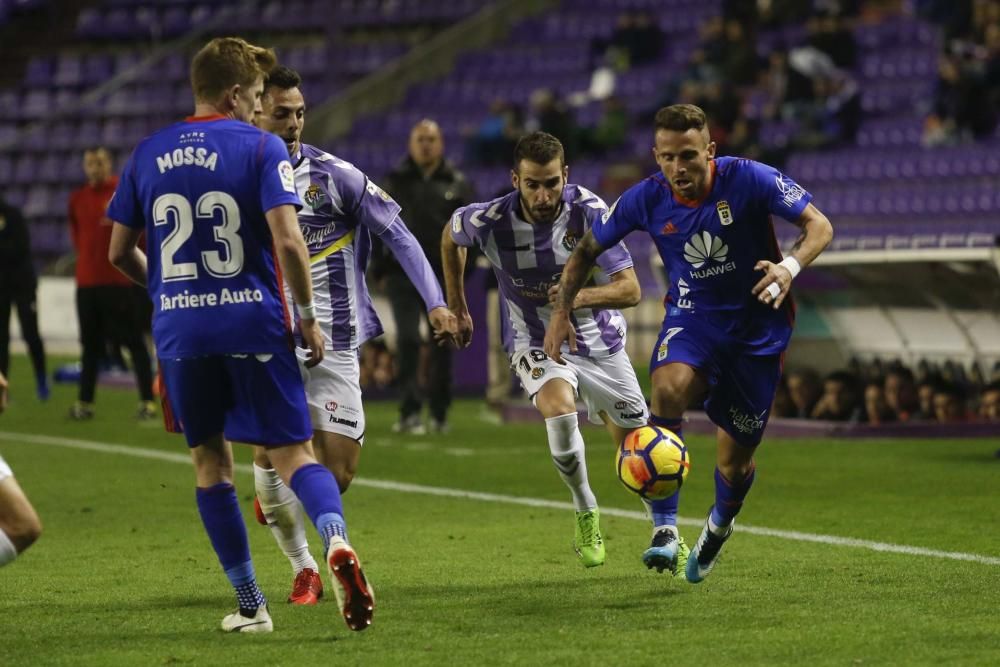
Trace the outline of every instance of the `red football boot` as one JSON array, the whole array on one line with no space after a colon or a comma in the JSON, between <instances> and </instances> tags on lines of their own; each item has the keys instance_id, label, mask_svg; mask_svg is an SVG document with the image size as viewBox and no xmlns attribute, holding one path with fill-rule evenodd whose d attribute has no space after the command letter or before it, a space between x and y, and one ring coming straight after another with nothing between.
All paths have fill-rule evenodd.
<instances>
[{"instance_id":1,"label":"red football boot","mask_svg":"<svg viewBox=\"0 0 1000 667\"><path fill-rule=\"evenodd\" d=\"M315 605L323 595L323 587L322 580L318 572L310 568L305 568L298 573L295 578L292 591L288 598L289 603L297 605Z\"/></svg>"}]
</instances>

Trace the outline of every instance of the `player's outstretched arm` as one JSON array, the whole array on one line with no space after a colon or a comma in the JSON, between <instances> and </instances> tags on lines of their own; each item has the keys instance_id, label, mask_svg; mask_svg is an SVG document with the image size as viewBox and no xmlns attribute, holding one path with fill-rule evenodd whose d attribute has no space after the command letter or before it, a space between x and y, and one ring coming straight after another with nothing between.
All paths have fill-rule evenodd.
<instances>
[{"instance_id":1,"label":"player's outstretched arm","mask_svg":"<svg viewBox=\"0 0 1000 667\"><path fill-rule=\"evenodd\" d=\"M610 280L609 284L582 288L578 293L572 306L573 310L584 308L610 308L617 309L633 307L638 304L641 299L641 288L634 269L629 267L610 275ZM561 290L561 285L557 284L551 287L549 291L549 299L551 304L556 304Z\"/></svg>"},{"instance_id":2,"label":"player's outstretched arm","mask_svg":"<svg viewBox=\"0 0 1000 667\"><path fill-rule=\"evenodd\" d=\"M294 298L300 319L300 328L304 342L310 353L309 358L305 363L307 367L313 367L324 358L324 345L322 335L317 321L313 296L308 251L299 227L295 208L288 203L268 210L265 215L274 243L275 249L283 276L289 285Z\"/></svg>"},{"instance_id":3,"label":"player's outstretched arm","mask_svg":"<svg viewBox=\"0 0 1000 667\"><path fill-rule=\"evenodd\" d=\"M794 223L802 229L788 256L778 263L762 260L755 265L755 270L764 271L766 275L752 288L752 293L763 303L772 305L777 310L789 294L792 281L798 274L801 269L809 265L827 246L833 238L833 230L832 225L826 216L810 203Z\"/></svg>"},{"instance_id":4,"label":"player's outstretched arm","mask_svg":"<svg viewBox=\"0 0 1000 667\"><path fill-rule=\"evenodd\" d=\"M400 217L394 211L393 216L387 225L375 227L375 233L384 246L389 249L423 300L428 310L428 316L434 338L439 346L455 344L456 324L455 317L447 307L441 287L423 249Z\"/></svg>"},{"instance_id":5,"label":"player's outstretched arm","mask_svg":"<svg viewBox=\"0 0 1000 667\"><path fill-rule=\"evenodd\" d=\"M108 258L110 263L135 283L141 286L146 286L147 278L147 267L146 256L137 246L142 230L115 223L112 229L112 234L109 246Z\"/></svg>"},{"instance_id":6,"label":"player's outstretched arm","mask_svg":"<svg viewBox=\"0 0 1000 667\"><path fill-rule=\"evenodd\" d=\"M464 273L467 256L467 249L455 243L451 235L451 225L446 225L442 232L441 251L443 276L445 283L445 290L448 306L456 319L455 343L461 347L467 347L471 342L473 331L473 322L469 312L464 290Z\"/></svg>"},{"instance_id":7,"label":"player's outstretched arm","mask_svg":"<svg viewBox=\"0 0 1000 667\"><path fill-rule=\"evenodd\" d=\"M604 249L596 240L589 229L578 244L564 267L557 296L546 332L543 347L547 355L558 363L564 363L561 357L561 349L563 342L568 342L570 352L577 352L576 333L570 319L574 302L593 266Z\"/></svg>"}]
</instances>

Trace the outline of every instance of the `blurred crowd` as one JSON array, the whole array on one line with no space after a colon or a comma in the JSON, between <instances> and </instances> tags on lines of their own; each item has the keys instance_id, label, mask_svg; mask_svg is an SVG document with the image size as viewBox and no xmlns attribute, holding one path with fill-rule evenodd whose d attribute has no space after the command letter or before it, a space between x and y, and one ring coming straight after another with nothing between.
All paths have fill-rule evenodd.
<instances>
[{"instance_id":1,"label":"blurred crowd","mask_svg":"<svg viewBox=\"0 0 1000 667\"><path fill-rule=\"evenodd\" d=\"M496 99L480 125L464 129L469 162L487 164L505 161L518 137L527 131L542 130L561 138L570 159L582 157L602 158L627 145L630 126L649 122L657 109L672 103L692 103L706 109L720 154L744 156L781 166L787 151L830 148L854 141L862 116L861 95L855 72L858 62L858 49L852 31L861 3L853 0L760 0L753 2L726 0L723 13L710 18L700 26L698 43L681 69L668 68L649 106L632 116L616 92L616 78L632 68L657 63L668 41L650 13L639 11L622 13L611 36L594 38L590 46L591 79L589 88L560 98L549 88L539 88L531 94L526 110L505 99ZM769 146L760 144L758 131L763 122L791 123L796 129L787 145ZM578 110L589 104L600 105L597 120L584 126L577 121ZM789 27L805 25L805 37Z\"/></svg>"},{"instance_id":2,"label":"blurred crowd","mask_svg":"<svg viewBox=\"0 0 1000 667\"><path fill-rule=\"evenodd\" d=\"M938 76L931 110L925 121L923 143L929 146L957 143L987 137L993 133L1000 118L1000 0L916 0L917 8L922 16L941 25L944 37L938 63Z\"/></svg>"},{"instance_id":3,"label":"blurred crowd","mask_svg":"<svg viewBox=\"0 0 1000 667\"><path fill-rule=\"evenodd\" d=\"M1000 421L1000 361L987 376L976 364L967 369L960 364L949 361L941 364L921 360L913 370L897 361L885 362L878 360L863 362L854 358L846 369L838 370L823 377L811 369L793 370L785 374L775 399L773 416L870 424L874 425L918 421L953 423L975 421Z\"/></svg>"}]
</instances>

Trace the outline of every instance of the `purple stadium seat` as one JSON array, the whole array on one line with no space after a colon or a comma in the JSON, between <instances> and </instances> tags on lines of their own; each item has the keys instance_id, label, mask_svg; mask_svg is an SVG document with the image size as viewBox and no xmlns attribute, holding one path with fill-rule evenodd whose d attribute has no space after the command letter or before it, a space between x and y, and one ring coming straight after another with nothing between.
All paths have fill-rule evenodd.
<instances>
[{"instance_id":1,"label":"purple stadium seat","mask_svg":"<svg viewBox=\"0 0 1000 667\"><path fill-rule=\"evenodd\" d=\"M38 217L46 213L51 191L49 187L41 185L32 185L28 190L27 195L22 210L26 218L31 218Z\"/></svg>"},{"instance_id":2,"label":"purple stadium seat","mask_svg":"<svg viewBox=\"0 0 1000 667\"><path fill-rule=\"evenodd\" d=\"M81 56L74 54L61 54L56 63L52 80L52 83L58 86L75 86L80 85L83 79L83 61Z\"/></svg>"}]
</instances>

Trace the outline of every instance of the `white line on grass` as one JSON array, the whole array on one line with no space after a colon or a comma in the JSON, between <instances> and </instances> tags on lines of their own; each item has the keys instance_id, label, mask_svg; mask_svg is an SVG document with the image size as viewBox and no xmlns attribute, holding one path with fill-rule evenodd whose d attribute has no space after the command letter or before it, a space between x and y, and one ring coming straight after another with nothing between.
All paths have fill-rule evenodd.
<instances>
[{"instance_id":1,"label":"white line on grass","mask_svg":"<svg viewBox=\"0 0 1000 667\"><path fill-rule=\"evenodd\" d=\"M826 535L774 529L749 525L740 523L739 532L794 541L828 544L836 546L859 548L882 552L973 562L989 565L1000 565L1000 558L971 553L943 551L911 546ZM438 496L550 509L573 510L573 505L567 502L471 491L374 479L356 478L352 484L407 493ZM152 449L68 438L0 431L0 438L14 442L48 445L178 463L189 464L191 460L189 455ZM601 507L602 515L647 521L644 512L605 507ZM703 520L679 518L678 524L701 527ZM252 474L252 465L239 463L234 466L240 472Z\"/></svg>"}]
</instances>

